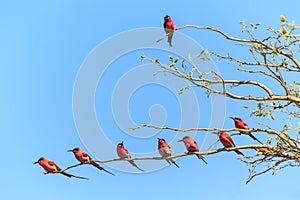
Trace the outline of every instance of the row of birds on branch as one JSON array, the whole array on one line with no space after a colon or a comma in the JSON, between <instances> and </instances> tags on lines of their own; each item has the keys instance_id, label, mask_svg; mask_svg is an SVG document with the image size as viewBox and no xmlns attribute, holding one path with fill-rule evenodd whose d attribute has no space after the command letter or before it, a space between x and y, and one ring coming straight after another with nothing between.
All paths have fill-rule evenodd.
<instances>
[{"instance_id":1,"label":"row of birds on branch","mask_svg":"<svg viewBox=\"0 0 300 200\"><path fill-rule=\"evenodd\" d=\"M64 171L53 161L49 160L45 157L41 157L38 161L34 162L34 164L38 164L43 167L46 172L45 174L50 173L60 173L70 178L72 177L77 178L83 179L87 179L87 178L74 175L68 173ZM92 158L85 152L81 149L77 147L71 150L68 150L68 152L72 152L77 160L82 164L89 164L93 166L102 171L104 171L112 175L116 175L111 172L105 169L101 166L92 160ZM171 156L171 148L164 138L158 138L158 151L161 156L171 165L172 164L179 168L179 166L172 158L168 158ZM193 138L189 136L185 136L185 137L177 142L183 142L189 154L190 153L199 152L199 149L197 143ZM214 134L217 134L221 143L222 143L225 148L235 147L235 144L230 136L226 131L222 131ZM122 142L117 145L116 151L120 159L126 160L131 158L129 151L125 148L123 142ZM237 117L233 118L231 117L234 121L235 127L239 129L243 129L248 130L248 126L242 119ZM240 132L240 134L245 134L262 144L253 134L245 132ZM127 160L132 166L143 172L144 170L137 166L133 160ZM256 150L260 152L265 155L266 148L257 148ZM202 160L206 165L207 163L202 155L195 154L198 158ZM245 156L243 153L236 149L235 152L239 155Z\"/></svg>"}]
</instances>

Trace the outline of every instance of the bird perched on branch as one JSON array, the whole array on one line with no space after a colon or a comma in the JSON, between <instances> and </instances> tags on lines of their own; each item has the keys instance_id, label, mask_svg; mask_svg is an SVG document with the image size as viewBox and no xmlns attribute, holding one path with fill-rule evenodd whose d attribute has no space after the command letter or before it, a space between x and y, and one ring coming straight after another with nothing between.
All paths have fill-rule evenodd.
<instances>
[{"instance_id":1,"label":"bird perched on branch","mask_svg":"<svg viewBox=\"0 0 300 200\"><path fill-rule=\"evenodd\" d=\"M46 159L48 158L42 157L37 161L32 164L38 164L42 167L43 167L46 172L45 174L48 173L60 173L70 178L73 177L81 179L86 179L88 178L72 175L74 174L70 174L61 170L61 168L53 161Z\"/></svg>"},{"instance_id":2,"label":"bird perched on branch","mask_svg":"<svg viewBox=\"0 0 300 200\"><path fill-rule=\"evenodd\" d=\"M265 156L268 156L272 154L272 152L267 149L269 148L261 147L257 147L255 148L258 154L261 154Z\"/></svg>"},{"instance_id":3,"label":"bird perched on branch","mask_svg":"<svg viewBox=\"0 0 300 200\"><path fill-rule=\"evenodd\" d=\"M240 118L235 117L231 117L229 118L233 119L234 123L236 128L241 129L249 130L249 128L247 124ZM258 140L252 133L248 132L244 132L240 131L240 134L245 134L249 136L254 140L255 140L261 144L264 144Z\"/></svg>"},{"instance_id":4,"label":"bird perched on branch","mask_svg":"<svg viewBox=\"0 0 300 200\"><path fill-rule=\"evenodd\" d=\"M172 20L170 16L166 15L164 18L164 22L163 26L166 33L168 37L168 40L169 46L173 47L172 46L172 38L175 30L175 26L173 21Z\"/></svg>"},{"instance_id":5,"label":"bird perched on branch","mask_svg":"<svg viewBox=\"0 0 300 200\"><path fill-rule=\"evenodd\" d=\"M196 141L189 136L185 136L183 139L178 141L178 142L182 142L184 143L186 148L188 151L188 153L199 152L199 149ZM205 161L203 156L198 154L195 154L198 158L203 160L203 162L207 164L207 162Z\"/></svg>"},{"instance_id":6,"label":"bird perched on branch","mask_svg":"<svg viewBox=\"0 0 300 200\"><path fill-rule=\"evenodd\" d=\"M122 159L126 159L131 158L131 156L127 149L124 146L123 142L122 142L118 144L116 149L117 151L118 156ZM144 170L138 167L134 161L132 160L128 160L129 163L136 168L141 171L144 172Z\"/></svg>"},{"instance_id":7,"label":"bird perched on branch","mask_svg":"<svg viewBox=\"0 0 300 200\"><path fill-rule=\"evenodd\" d=\"M172 156L171 155L171 148L165 140L166 139L158 138L157 137L158 141L158 151L161 156L165 158L166 157ZM172 162L175 166L179 168L179 167L174 160L170 158L166 158L166 160L171 166Z\"/></svg>"},{"instance_id":8,"label":"bird perched on branch","mask_svg":"<svg viewBox=\"0 0 300 200\"><path fill-rule=\"evenodd\" d=\"M68 152L73 152L74 155L77 160L81 163L83 163L90 164L98 169L106 172L112 175L116 175L112 173L102 167L95 162L91 160L93 159L85 152L79 148L78 147L71 150L68 150Z\"/></svg>"},{"instance_id":9,"label":"bird perched on branch","mask_svg":"<svg viewBox=\"0 0 300 200\"><path fill-rule=\"evenodd\" d=\"M219 139L225 148L235 147L236 146L231 137L227 132L223 131L222 131L218 133L215 133L213 134L217 134L219 138ZM233 150L239 155L245 156L244 155L244 154L238 150Z\"/></svg>"}]
</instances>

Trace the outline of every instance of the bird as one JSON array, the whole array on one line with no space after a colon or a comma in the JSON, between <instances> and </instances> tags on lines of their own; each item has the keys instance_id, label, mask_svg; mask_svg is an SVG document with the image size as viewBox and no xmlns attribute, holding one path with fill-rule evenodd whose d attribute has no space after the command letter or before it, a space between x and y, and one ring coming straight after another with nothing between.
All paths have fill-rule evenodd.
<instances>
[{"instance_id":1,"label":"bird","mask_svg":"<svg viewBox=\"0 0 300 200\"><path fill-rule=\"evenodd\" d=\"M178 142L182 142L184 143L186 148L188 151L188 153L197 152L199 152L199 149L196 141L189 136L185 136L184 138L178 141ZM206 165L208 163L205 161L203 156L198 154L195 154L200 160L201 158Z\"/></svg>"},{"instance_id":2,"label":"bird","mask_svg":"<svg viewBox=\"0 0 300 200\"><path fill-rule=\"evenodd\" d=\"M219 139L226 149L227 148L234 147L236 146L233 141L231 137L227 132L223 131L220 132L215 134L217 134L219 138ZM244 154L238 150L233 150L239 155L245 156L244 155Z\"/></svg>"},{"instance_id":3,"label":"bird","mask_svg":"<svg viewBox=\"0 0 300 200\"><path fill-rule=\"evenodd\" d=\"M249 130L249 128L247 124L240 118L235 117L231 117L229 118L233 119L234 123L236 128L242 129ZM252 133L248 132L246 132L240 131L240 134L246 134L250 136L253 140L255 140L261 144L264 144L256 138Z\"/></svg>"},{"instance_id":4,"label":"bird","mask_svg":"<svg viewBox=\"0 0 300 200\"><path fill-rule=\"evenodd\" d=\"M170 47L172 47L172 40L173 34L175 30L175 26L173 21L169 15L166 15L164 18L164 22L163 26L166 33L168 37L168 42Z\"/></svg>"},{"instance_id":5,"label":"bird","mask_svg":"<svg viewBox=\"0 0 300 200\"><path fill-rule=\"evenodd\" d=\"M116 149L118 155L120 158L121 159L126 159L131 158L131 156L127 149L124 147L123 140L120 144L119 142ZM135 162L132 160L128 160L129 163L136 168L141 171L144 172L144 170L137 166Z\"/></svg>"},{"instance_id":6,"label":"bird","mask_svg":"<svg viewBox=\"0 0 300 200\"><path fill-rule=\"evenodd\" d=\"M261 154L265 156L268 156L272 154L268 149L269 148L261 147L256 147L255 150L256 148L257 153L261 155Z\"/></svg>"},{"instance_id":7,"label":"bird","mask_svg":"<svg viewBox=\"0 0 300 200\"><path fill-rule=\"evenodd\" d=\"M53 161L46 159L48 158L42 157L40 158L35 162L32 164L38 164L42 167L43 167L46 172L46 173L43 174L52 173L60 173L70 178L73 177L81 179L86 179L88 178L72 175L74 174L70 174L61 170L61 168Z\"/></svg>"},{"instance_id":8,"label":"bird","mask_svg":"<svg viewBox=\"0 0 300 200\"><path fill-rule=\"evenodd\" d=\"M116 175L111 172L105 169L96 163L97 162L92 161L92 158L85 152L80 148L78 147L74 148L72 150L68 150L68 152L73 152L73 153L75 157L80 163L85 164L83 163L90 164L100 170L102 170L112 175Z\"/></svg>"},{"instance_id":9,"label":"bird","mask_svg":"<svg viewBox=\"0 0 300 200\"><path fill-rule=\"evenodd\" d=\"M165 140L166 139L158 138L157 137L158 141L158 151L159 153L163 158L171 156L171 148ZM179 168L179 167L173 159L169 158L166 159L166 160L171 166L172 162L175 166Z\"/></svg>"}]
</instances>

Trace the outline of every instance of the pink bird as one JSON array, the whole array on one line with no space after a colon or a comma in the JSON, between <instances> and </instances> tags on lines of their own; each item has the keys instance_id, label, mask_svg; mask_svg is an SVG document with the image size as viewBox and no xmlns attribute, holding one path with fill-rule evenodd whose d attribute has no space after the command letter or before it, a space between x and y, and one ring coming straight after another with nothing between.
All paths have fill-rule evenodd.
<instances>
[{"instance_id":1,"label":"pink bird","mask_svg":"<svg viewBox=\"0 0 300 200\"><path fill-rule=\"evenodd\" d=\"M65 172L61 170L61 168L53 161L46 159L48 158L42 157L37 161L32 164L38 164L42 167L43 167L46 172L45 174L48 173L60 173L70 178L73 177L81 179L86 179L88 178L73 175Z\"/></svg>"},{"instance_id":2,"label":"pink bird","mask_svg":"<svg viewBox=\"0 0 300 200\"><path fill-rule=\"evenodd\" d=\"M127 149L124 146L123 142L122 142L118 144L116 149L118 156L122 159L126 159L131 158L131 156ZM144 172L144 170L138 167L133 160L128 160L129 163L136 168L141 171Z\"/></svg>"},{"instance_id":3,"label":"pink bird","mask_svg":"<svg viewBox=\"0 0 300 200\"><path fill-rule=\"evenodd\" d=\"M158 151L161 156L165 158L166 157L172 156L171 155L171 148L165 140L161 138L157 138L158 140ZM179 168L179 167L173 159L169 158L166 159L166 160L171 166L171 162L172 163Z\"/></svg>"},{"instance_id":4,"label":"pink bird","mask_svg":"<svg viewBox=\"0 0 300 200\"><path fill-rule=\"evenodd\" d=\"M116 175L108 171L96 163L97 162L92 161L92 158L85 152L79 148L78 147L71 150L68 150L68 152L73 152L74 155L77 160L81 163L85 163L90 164L100 170L102 170L112 175Z\"/></svg>"},{"instance_id":5,"label":"pink bird","mask_svg":"<svg viewBox=\"0 0 300 200\"><path fill-rule=\"evenodd\" d=\"M268 156L272 154L267 148L261 147L257 147L255 148L258 153L259 154L263 154L264 156Z\"/></svg>"},{"instance_id":6,"label":"pink bird","mask_svg":"<svg viewBox=\"0 0 300 200\"><path fill-rule=\"evenodd\" d=\"M230 147L228 148L233 147L235 147L236 146L231 137L227 132L223 131L220 132L216 134L219 136L219 139L225 148ZM233 150L239 155L245 156L244 155L244 154L238 150Z\"/></svg>"},{"instance_id":7,"label":"pink bird","mask_svg":"<svg viewBox=\"0 0 300 200\"><path fill-rule=\"evenodd\" d=\"M196 141L189 136L185 136L183 139L178 141L178 142L182 142L184 143L186 148L188 151L188 153L197 152L199 152L199 149ZM203 162L207 164L207 162L205 161L203 156L198 154L195 154L198 158L203 160Z\"/></svg>"},{"instance_id":8,"label":"pink bird","mask_svg":"<svg viewBox=\"0 0 300 200\"><path fill-rule=\"evenodd\" d=\"M249 130L249 128L247 124L240 118L234 117L235 118L231 117L229 118L233 119L234 123L236 128L241 129ZM241 130L240 134L244 134L248 135L254 140L255 140L261 144L264 144L258 140L252 133L248 132L242 132Z\"/></svg>"},{"instance_id":9,"label":"pink bird","mask_svg":"<svg viewBox=\"0 0 300 200\"><path fill-rule=\"evenodd\" d=\"M166 15L164 18L164 22L163 26L166 33L168 37L168 40L169 46L173 47L172 46L172 38L175 30L175 26L173 21L172 20L170 16Z\"/></svg>"}]
</instances>

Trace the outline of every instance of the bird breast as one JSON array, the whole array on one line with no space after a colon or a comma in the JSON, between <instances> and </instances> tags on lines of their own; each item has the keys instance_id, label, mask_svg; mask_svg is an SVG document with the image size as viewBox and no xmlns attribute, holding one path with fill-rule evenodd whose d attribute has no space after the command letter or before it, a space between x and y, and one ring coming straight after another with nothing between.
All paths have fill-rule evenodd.
<instances>
[{"instance_id":1,"label":"bird breast","mask_svg":"<svg viewBox=\"0 0 300 200\"><path fill-rule=\"evenodd\" d=\"M122 159L126 158L130 158L130 155L125 151L127 150L122 149L118 149L117 152L118 156Z\"/></svg>"},{"instance_id":2,"label":"bird breast","mask_svg":"<svg viewBox=\"0 0 300 200\"><path fill-rule=\"evenodd\" d=\"M166 147L162 147L158 150L160 155L164 157L169 156L171 156L171 152L170 148L169 148L165 146Z\"/></svg>"}]
</instances>

